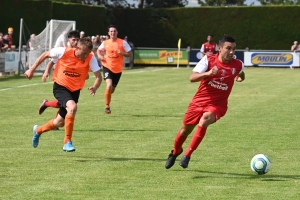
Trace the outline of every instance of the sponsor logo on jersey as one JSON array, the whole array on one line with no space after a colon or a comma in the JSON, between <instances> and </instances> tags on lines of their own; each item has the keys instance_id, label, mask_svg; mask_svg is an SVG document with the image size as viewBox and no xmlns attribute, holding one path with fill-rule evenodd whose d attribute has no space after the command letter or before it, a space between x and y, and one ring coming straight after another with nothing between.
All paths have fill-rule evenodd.
<instances>
[{"instance_id":1,"label":"sponsor logo on jersey","mask_svg":"<svg viewBox=\"0 0 300 200\"><path fill-rule=\"evenodd\" d=\"M251 56L251 60L252 64L256 65L260 64L261 65L263 64L270 65L274 64L279 65L291 65L293 62L293 55L288 53L253 53Z\"/></svg>"},{"instance_id":2,"label":"sponsor logo on jersey","mask_svg":"<svg viewBox=\"0 0 300 200\"><path fill-rule=\"evenodd\" d=\"M75 77L79 77L82 75L80 73L68 71L66 70L63 71L63 72L66 76Z\"/></svg>"},{"instance_id":3,"label":"sponsor logo on jersey","mask_svg":"<svg viewBox=\"0 0 300 200\"><path fill-rule=\"evenodd\" d=\"M222 83L214 80L212 80L208 82L208 86L209 85L217 89L223 90L227 91L225 90L228 90L228 87L226 83Z\"/></svg>"}]
</instances>

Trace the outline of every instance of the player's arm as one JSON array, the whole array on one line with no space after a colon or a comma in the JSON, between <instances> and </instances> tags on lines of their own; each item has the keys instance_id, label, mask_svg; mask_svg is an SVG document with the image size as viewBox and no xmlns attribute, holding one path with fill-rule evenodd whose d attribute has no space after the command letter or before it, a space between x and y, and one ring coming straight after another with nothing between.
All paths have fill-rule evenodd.
<instances>
[{"instance_id":1,"label":"player's arm","mask_svg":"<svg viewBox=\"0 0 300 200\"><path fill-rule=\"evenodd\" d=\"M191 76L190 77L190 82L198 82L207 77L212 76L218 73L218 69L217 67L213 67L211 70L207 71L208 69L208 61L207 56L204 56L197 64L193 70L193 72Z\"/></svg>"},{"instance_id":2,"label":"player's arm","mask_svg":"<svg viewBox=\"0 0 300 200\"><path fill-rule=\"evenodd\" d=\"M241 73L237 75L236 80L237 82L241 82L245 80L245 73L242 71Z\"/></svg>"},{"instance_id":3,"label":"player's arm","mask_svg":"<svg viewBox=\"0 0 300 200\"><path fill-rule=\"evenodd\" d=\"M104 56L103 53L105 50L104 46L104 42L103 41L99 47L98 46L97 52L97 56L100 61L104 60Z\"/></svg>"},{"instance_id":4,"label":"player's arm","mask_svg":"<svg viewBox=\"0 0 300 200\"><path fill-rule=\"evenodd\" d=\"M244 68L244 63L243 62L239 60L242 64L242 68L240 73L236 76L235 80L238 82L241 82L245 80L245 74L243 70Z\"/></svg>"},{"instance_id":5,"label":"player's arm","mask_svg":"<svg viewBox=\"0 0 300 200\"><path fill-rule=\"evenodd\" d=\"M204 51L204 44L202 44L200 51L202 53L202 57L204 57L206 55Z\"/></svg>"},{"instance_id":6,"label":"player's arm","mask_svg":"<svg viewBox=\"0 0 300 200\"><path fill-rule=\"evenodd\" d=\"M91 92L89 93L94 96L97 90L100 86L102 81L102 75L101 77L100 67L98 65L97 59L93 56L90 62L90 68L93 72L96 78L96 80L94 82L93 86L92 86L87 89Z\"/></svg>"},{"instance_id":7,"label":"player's arm","mask_svg":"<svg viewBox=\"0 0 300 200\"><path fill-rule=\"evenodd\" d=\"M27 78L30 80L32 79L34 72L42 62L43 62L48 58L50 58L50 51L48 51L44 52L41 56L39 56L35 62L32 66L32 67L27 70L24 74L26 77Z\"/></svg>"},{"instance_id":8,"label":"player's arm","mask_svg":"<svg viewBox=\"0 0 300 200\"><path fill-rule=\"evenodd\" d=\"M132 55L132 53L130 45L129 45L125 40L123 45L125 52L122 52L119 50L116 51L121 55L125 57L131 57Z\"/></svg>"},{"instance_id":9,"label":"player's arm","mask_svg":"<svg viewBox=\"0 0 300 200\"><path fill-rule=\"evenodd\" d=\"M46 82L46 80L49 76L49 72L55 64L55 61L54 63L52 59L47 65L42 77L42 82Z\"/></svg>"}]
</instances>

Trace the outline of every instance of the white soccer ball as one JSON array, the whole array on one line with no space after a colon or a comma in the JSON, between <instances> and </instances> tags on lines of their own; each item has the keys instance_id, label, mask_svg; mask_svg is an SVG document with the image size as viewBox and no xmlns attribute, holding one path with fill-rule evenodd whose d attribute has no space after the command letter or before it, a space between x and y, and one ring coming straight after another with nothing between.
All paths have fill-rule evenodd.
<instances>
[{"instance_id":1,"label":"white soccer ball","mask_svg":"<svg viewBox=\"0 0 300 200\"><path fill-rule=\"evenodd\" d=\"M271 161L269 157L267 155L263 154L256 154L252 159L250 163L251 170L256 173L260 175L266 174L270 169L271 167Z\"/></svg>"}]
</instances>

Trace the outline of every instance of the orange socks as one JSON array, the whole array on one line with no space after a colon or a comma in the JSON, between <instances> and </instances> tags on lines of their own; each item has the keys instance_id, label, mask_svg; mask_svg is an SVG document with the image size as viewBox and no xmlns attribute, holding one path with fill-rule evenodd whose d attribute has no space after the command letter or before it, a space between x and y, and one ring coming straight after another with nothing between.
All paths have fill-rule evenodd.
<instances>
[{"instance_id":1,"label":"orange socks","mask_svg":"<svg viewBox=\"0 0 300 200\"><path fill-rule=\"evenodd\" d=\"M108 89L106 89L105 92L105 100L106 108L107 108L111 107L109 106L111 101L111 91Z\"/></svg>"},{"instance_id":2,"label":"orange socks","mask_svg":"<svg viewBox=\"0 0 300 200\"><path fill-rule=\"evenodd\" d=\"M65 118L65 131L64 144L65 144L70 141L71 141L72 137L73 130L74 126L75 116L70 116L72 115L67 114Z\"/></svg>"},{"instance_id":3,"label":"orange socks","mask_svg":"<svg viewBox=\"0 0 300 200\"><path fill-rule=\"evenodd\" d=\"M56 129L57 127L54 126L53 121L55 119L53 119L51 120L45 124L41 126L39 126L36 130L37 134L41 135L42 133L52 130Z\"/></svg>"}]
</instances>

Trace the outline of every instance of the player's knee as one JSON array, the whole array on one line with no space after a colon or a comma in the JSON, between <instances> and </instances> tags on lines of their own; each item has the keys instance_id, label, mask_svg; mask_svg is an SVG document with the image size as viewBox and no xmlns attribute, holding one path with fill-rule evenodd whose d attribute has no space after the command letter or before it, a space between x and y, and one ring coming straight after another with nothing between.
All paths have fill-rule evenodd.
<instances>
[{"instance_id":1,"label":"player's knee","mask_svg":"<svg viewBox=\"0 0 300 200\"><path fill-rule=\"evenodd\" d=\"M191 133L194 127L195 126L189 126L183 125L180 130L180 135L186 137Z\"/></svg>"},{"instance_id":2,"label":"player's knee","mask_svg":"<svg viewBox=\"0 0 300 200\"><path fill-rule=\"evenodd\" d=\"M53 125L56 127L63 127L64 125L64 119L62 118L58 119L56 119L53 121Z\"/></svg>"},{"instance_id":3,"label":"player's knee","mask_svg":"<svg viewBox=\"0 0 300 200\"><path fill-rule=\"evenodd\" d=\"M68 102L67 104L67 108L66 109L68 114L73 115L75 115L77 110L77 104L74 102Z\"/></svg>"},{"instance_id":4,"label":"player's knee","mask_svg":"<svg viewBox=\"0 0 300 200\"><path fill-rule=\"evenodd\" d=\"M204 113L199 122L199 126L203 126L206 127L215 122L215 117L213 113Z\"/></svg>"}]
</instances>

